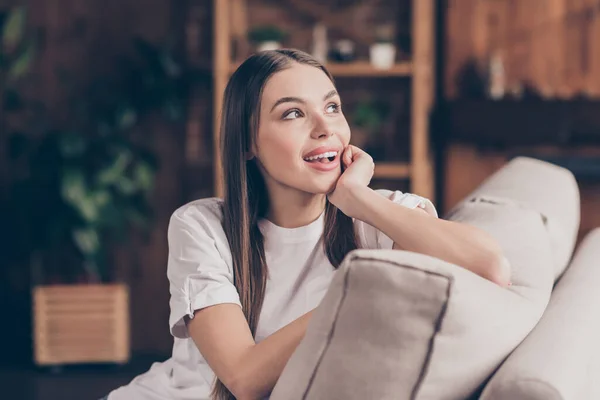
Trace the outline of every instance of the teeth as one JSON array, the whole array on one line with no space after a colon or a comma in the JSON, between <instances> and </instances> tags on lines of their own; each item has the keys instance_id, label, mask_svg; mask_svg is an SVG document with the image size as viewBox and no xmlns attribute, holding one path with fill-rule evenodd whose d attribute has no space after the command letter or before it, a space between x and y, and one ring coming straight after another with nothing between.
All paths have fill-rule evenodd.
<instances>
[{"instance_id":1,"label":"teeth","mask_svg":"<svg viewBox=\"0 0 600 400\"><path fill-rule=\"evenodd\" d=\"M323 158L327 158L337 156L338 152L334 151L330 152L328 152L313 156L304 158L304 160L309 161L310 161Z\"/></svg>"}]
</instances>

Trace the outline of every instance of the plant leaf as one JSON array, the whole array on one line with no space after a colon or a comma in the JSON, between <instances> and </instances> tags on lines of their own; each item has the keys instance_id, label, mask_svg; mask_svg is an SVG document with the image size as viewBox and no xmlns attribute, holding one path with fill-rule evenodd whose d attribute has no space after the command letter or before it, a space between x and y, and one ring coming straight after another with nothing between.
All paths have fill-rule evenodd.
<instances>
[{"instance_id":1,"label":"plant leaf","mask_svg":"<svg viewBox=\"0 0 600 400\"><path fill-rule=\"evenodd\" d=\"M116 183L116 187L119 192L123 195L125 196L129 196L135 193L138 189L138 188L133 180L125 176L121 176Z\"/></svg>"},{"instance_id":2,"label":"plant leaf","mask_svg":"<svg viewBox=\"0 0 600 400\"><path fill-rule=\"evenodd\" d=\"M26 8L22 6L12 10L8 16L4 24L2 34L2 43L5 49L10 50L14 49L19 44L23 37L25 29L26 15Z\"/></svg>"},{"instance_id":3,"label":"plant leaf","mask_svg":"<svg viewBox=\"0 0 600 400\"><path fill-rule=\"evenodd\" d=\"M103 208L107 206L111 200L111 196L109 191L105 190L99 190L92 192L91 197L91 198L98 208Z\"/></svg>"},{"instance_id":4,"label":"plant leaf","mask_svg":"<svg viewBox=\"0 0 600 400\"><path fill-rule=\"evenodd\" d=\"M142 190L146 192L152 189L154 181L154 172L148 163L142 162L138 162L135 167L133 171L133 175L136 185Z\"/></svg>"},{"instance_id":5,"label":"plant leaf","mask_svg":"<svg viewBox=\"0 0 600 400\"><path fill-rule=\"evenodd\" d=\"M74 242L82 254L87 258L92 258L99 252L101 245L99 236L98 232L94 229L90 227L75 229L72 234Z\"/></svg>"},{"instance_id":6,"label":"plant leaf","mask_svg":"<svg viewBox=\"0 0 600 400\"><path fill-rule=\"evenodd\" d=\"M137 114L135 110L131 107L120 107L117 112L116 121L117 127L122 130L127 130L134 126L137 121Z\"/></svg>"},{"instance_id":7,"label":"plant leaf","mask_svg":"<svg viewBox=\"0 0 600 400\"><path fill-rule=\"evenodd\" d=\"M178 64L173 58L172 55L165 51L160 56L161 63L164 70L167 76L172 77L176 77L182 74L182 68Z\"/></svg>"},{"instance_id":8,"label":"plant leaf","mask_svg":"<svg viewBox=\"0 0 600 400\"><path fill-rule=\"evenodd\" d=\"M98 202L103 202L102 195L98 201L94 196L94 194L89 192L86 184L84 175L81 170L67 169L63 174L61 184L61 194L64 200L76 210L83 220L84 220L88 223L95 223L98 221L100 213Z\"/></svg>"},{"instance_id":9,"label":"plant leaf","mask_svg":"<svg viewBox=\"0 0 600 400\"><path fill-rule=\"evenodd\" d=\"M12 80L16 80L26 74L29 70L31 66L35 53L35 45L33 41L30 41L25 48L12 65L9 70L8 74L8 78Z\"/></svg>"},{"instance_id":10,"label":"plant leaf","mask_svg":"<svg viewBox=\"0 0 600 400\"><path fill-rule=\"evenodd\" d=\"M76 206L85 198L87 192L83 172L80 170L71 168L64 170L61 179L61 196L67 203Z\"/></svg>"},{"instance_id":11,"label":"plant leaf","mask_svg":"<svg viewBox=\"0 0 600 400\"><path fill-rule=\"evenodd\" d=\"M80 215L87 223L91 224L95 224L99 221L100 212L99 208L95 200L91 195L88 195L73 203L73 204L77 209Z\"/></svg>"},{"instance_id":12,"label":"plant leaf","mask_svg":"<svg viewBox=\"0 0 600 400\"><path fill-rule=\"evenodd\" d=\"M109 185L117 184L120 179L123 175L125 170L131 159L131 153L128 151L122 151L113 159L113 163L100 170L97 176L97 182L102 185L108 186Z\"/></svg>"}]
</instances>

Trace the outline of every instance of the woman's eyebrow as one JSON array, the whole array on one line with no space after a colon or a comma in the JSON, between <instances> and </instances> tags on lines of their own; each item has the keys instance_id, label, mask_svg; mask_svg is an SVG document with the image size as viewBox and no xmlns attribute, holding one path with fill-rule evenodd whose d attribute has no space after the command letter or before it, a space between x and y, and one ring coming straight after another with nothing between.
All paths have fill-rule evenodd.
<instances>
[{"instance_id":1,"label":"woman's eyebrow","mask_svg":"<svg viewBox=\"0 0 600 400\"><path fill-rule=\"evenodd\" d=\"M271 112L279 105L286 102L294 102L303 104L307 103L303 99L296 97L282 97L275 102L270 111Z\"/></svg>"},{"instance_id":2,"label":"woman's eyebrow","mask_svg":"<svg viewBox=\"0 0 600 400\"><path fill-rule=\"evenodd\" d=\"M306 102L304 99L297 97L282 97L275 102L270 111L271 112L279 105L286 102L293 102L297 103L306 104ZM331 90L324 96L323 101L325 101L330 98L335 96L339 93L335 90Z\"/></svg>"},{"instance_id":3,"label":"woman's eyebrow","mask_svg":"<svg viewBox=\"0 0 600 400\"><path fill-rule=\"evenodd\" d=\"M323 101L325 101L339 94L338 93L335 89L329 92L324 96Z\"/></svg>"}]
</instances>

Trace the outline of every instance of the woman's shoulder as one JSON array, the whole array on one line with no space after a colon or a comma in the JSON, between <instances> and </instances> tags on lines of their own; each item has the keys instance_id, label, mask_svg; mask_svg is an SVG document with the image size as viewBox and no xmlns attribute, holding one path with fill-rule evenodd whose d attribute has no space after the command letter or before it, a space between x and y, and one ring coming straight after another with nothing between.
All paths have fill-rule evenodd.
<instances>
[{"instance_id":1,"label":"woman's shoulder","mask_svg":"<svg viewBox=\"0 0 600 400\"><path fill-rule=\"evenodd\" d=\"M171 217L170 222L171 225L182 225L202 227L212 230L217 227L220 228L222 224L222 199L214 197L210 198L198 199L185 204L174 211Z\"/></svg>"}]
</instances>

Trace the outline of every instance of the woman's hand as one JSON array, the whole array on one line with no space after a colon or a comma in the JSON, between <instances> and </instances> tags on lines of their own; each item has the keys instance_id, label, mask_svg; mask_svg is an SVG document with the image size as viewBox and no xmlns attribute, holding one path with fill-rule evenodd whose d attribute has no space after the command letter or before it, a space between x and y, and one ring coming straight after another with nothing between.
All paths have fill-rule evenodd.
<instances>
[{"instance_id":1,"label":"woman's hand","mask_svg":"<svg viewBox=\"0 0 600 400\"><path fill-rule=\"evenodd\" d=\"M372 157L362 150L355 146L349 145L344 151L341 158L342 164L342 173L338 180L334 189L328 196L329 201L348 216L359 219L359 211L355 200L357 192L363 190L370 190L368 187L374 172L374 163Z\"/></svg>"}]
</instances>

